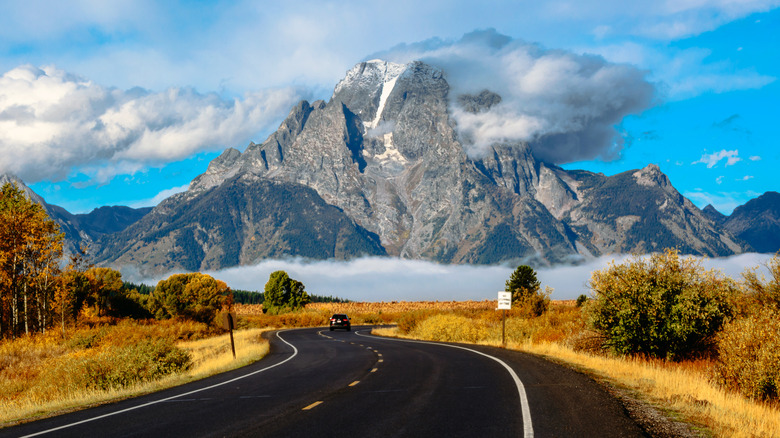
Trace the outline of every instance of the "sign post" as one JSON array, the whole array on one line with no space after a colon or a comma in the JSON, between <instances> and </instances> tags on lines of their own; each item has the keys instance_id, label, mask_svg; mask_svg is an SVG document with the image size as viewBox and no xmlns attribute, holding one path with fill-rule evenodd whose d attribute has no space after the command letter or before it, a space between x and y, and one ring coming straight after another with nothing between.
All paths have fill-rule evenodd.
<instances>
[{"instance_id":1,"label":"sign post","mask_svg":"<svg viewBox=\"0 0 780 438\"><path fill-rule=\"evenodd\" d=\"M235 312L229 311L223 314L223 327L229 331L231 344L231 348L234 360L236 357L234 341L233 332L235 321L236 316Z\"/></svg>"},{"instance_id":2,"label":"sign post","mask_svg":"<svg viewBox=\"0 0 780 438\"><path fill-rule=\"evenodd\" d=\"M505 334L506 310L511 309L511 299L512 295L511 292L500 291L498 294L498 304L497 309L502 311L502 347L505 348L506 347Z\"/></svg>"}]
</instances>

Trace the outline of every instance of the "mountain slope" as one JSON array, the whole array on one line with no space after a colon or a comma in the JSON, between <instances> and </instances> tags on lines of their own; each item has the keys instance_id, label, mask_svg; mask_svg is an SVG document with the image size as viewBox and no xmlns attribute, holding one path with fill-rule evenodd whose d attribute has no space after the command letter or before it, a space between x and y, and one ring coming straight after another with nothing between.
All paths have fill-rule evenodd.
<instances>
[{"instance_id":1,"label":"mountain slope","mask_svg":"<svg viewBox=\"0 0 780 438\"><path fill-rule=\"evenodd\" d=\"M264 258L280 258L292 256L316 259L341 259L364 255L386 255L377 237L358 226L336 207L327 204L312 190L301 185L258 178L251 175L235 176L215 187L194 195L186 193L176 195L164 201L149 214L122 232L105 236L101 240L102 249L97 258L104 263L119 267L131 265L145 273L178 270L198 271L253 263Z\"/></svg>"},{"instance_id":2,"label":"mountain slope","mask_svg":"<svg viewBox=\"0 0 780 438\"><path fill-rule=\"evenodd\" d=\"M11 182L25 192L28 198L42 206L49 216L60 226L60 230L64 233L64 249L66 253L73 253L78 249L85 246L89 248L91 252L97 249L95 240L104 234L117 232L123 230L149 212L151 208L136 209L122 206L101 207L87 214L72 214L63 208L58 206L49 204L40 196L31 189L21 180L14 175L4 174L0 176L0 185Z\"/></svg>"},{"instance_id":3,"label":"mountain slope","mask_svg":"<svg viewBox=\"0 0 780 438\"><path fill-rule=\"evenodd\" d=\"M724 220L724 227L739 238L750 244L756 251L764 253L774 253L780 251L780 192L769 191L758 197L749 201L745 204L734 209L733 213Z\"/></svg>"}]
</instances>

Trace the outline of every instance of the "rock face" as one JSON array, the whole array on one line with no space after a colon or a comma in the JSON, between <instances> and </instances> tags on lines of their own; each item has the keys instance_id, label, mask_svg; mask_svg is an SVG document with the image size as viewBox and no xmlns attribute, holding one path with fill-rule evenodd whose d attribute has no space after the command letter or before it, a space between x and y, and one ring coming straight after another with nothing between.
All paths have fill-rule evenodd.
<instances>
[{"instance_id":1,"label":"rock face","mask_svg":"<svg viewBox=\"0 0 780 438\"><path fill-rule=\"evenodd\" d=\"M315 258L343 258L381 254L451 263L478 263L525 262L539 265L610 253L645 252L676 246L686 253L715 256L743 252L744 247L679 193L655 165L609 177L584 171L568 171L535 159L526 143L494 144L485 156L468 157L450 114L452 104L475 114L501 102L501 96L487 89L476 95L452 96L443 71L419 62L402 65L377 60L357 64L336 87L330 101L299 102L277 130L263 144L250 144L243 153L230 148L211 163L206 173L193 180L188 191L170 198L130 228L105 240L101 259L108 264L143 263L150 270L219 268L250 263L262 258L294 255Z\"/></svg>"}]
</instances>

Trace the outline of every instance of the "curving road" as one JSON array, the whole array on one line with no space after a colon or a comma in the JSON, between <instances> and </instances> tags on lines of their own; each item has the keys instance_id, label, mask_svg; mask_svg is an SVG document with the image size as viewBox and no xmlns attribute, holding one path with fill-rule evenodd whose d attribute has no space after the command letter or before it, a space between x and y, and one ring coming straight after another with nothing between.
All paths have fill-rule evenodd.
<instances>
[{"instance_id":1,"label":"curving road","mask_svg":"<svg viewBox=\"0 0 780 438\"><path fill-rule=\"evenodd\" d=\"M271 351L266 358L248 367L161 392L0 430L0 437L38 436L75 437L106 436L124 437L221 436L304 437L578 437L637 437L646 435L626 414L623 406L588 377L527 354L488 347L406 341L370 336L370 327L354 327L352 333L319 328L281 331L271 336Z\"/></svg>"}]
</instances>

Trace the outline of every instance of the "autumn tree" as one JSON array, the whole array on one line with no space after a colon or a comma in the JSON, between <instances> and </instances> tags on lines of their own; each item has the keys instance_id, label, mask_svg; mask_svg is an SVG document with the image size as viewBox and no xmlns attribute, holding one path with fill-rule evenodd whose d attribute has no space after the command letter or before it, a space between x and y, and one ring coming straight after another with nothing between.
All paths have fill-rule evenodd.
<instances>
[{"instance_id":1,"label":"autumn tree","mask_svg":"<svg viewBox=\"0 0 780 438\"><path fill-rule=\"evenodd\" d=\"M293 279L283 270L273 272L265 286L264 293L264 308L268 309L279 308L289 308L294 309L302 307L309 303L311 300L302 282Z\"/></svg>"},{"instance_id":2,"label":"autumn tree","mask_svg":"<svg viewBox=\"0 0 780 438\"><path fill-rule=\"evenodd\" d=\"M4 337L15 337L23 333L27 334L36 331L44 332L52 323L52 303L56 287L56 279L59 274L59 261L62 255L62 244L63 236L55 222L49 218L41 206L27 198L23 190L11 183L6 183L0 190L0 334Z\"/></svg>"},{"instance_id":3,"label":"autumn tree","mask_svg":"<svg viewBox=\"0 0 780 438\"><path fill-rule=\"evenodd\" d=\"M124 294L124 286L122 281L120 272L110 268L104 267L93 267L87 270L85 274L89 283L89 292L87 296L87 301L85 304L94 308L98 316L102 316L115 313L115 304Z\"/></svg>"},{"instance_id":4,"label":"autumn tree","mask_svg":"<svg viewBox=\"0 0 780 438\"><path fill-rule=\"evenodd\" d=\"M210 324L227 299L230 290L225 283L208 275L199 273L190 273L186 274L175 274L165 280L160 281L149 298L149 310L156 319L179 318L189 319Z\"/></svg>"},{"instance_id":5,"label":"autumn tree","mask_svg":"<svg viewBox=\"0 0 780 438\"><path fill-rule=\"evenodd\" d=\"M56 317L63 333L65 332L65 326L71 322L76 323L80 312L92 289L90 281L86 274L87 270L92 267L87 254L89 249L85 246L78 249L69 255L69 262L64 271L60 276L58 289L55 294L54 307L56 310Z\"/></svg>"}]
</instances>

